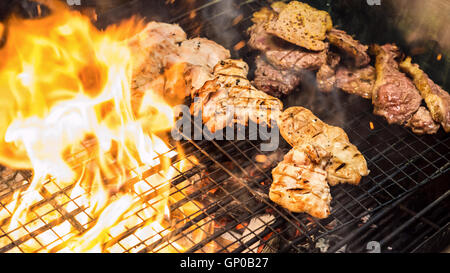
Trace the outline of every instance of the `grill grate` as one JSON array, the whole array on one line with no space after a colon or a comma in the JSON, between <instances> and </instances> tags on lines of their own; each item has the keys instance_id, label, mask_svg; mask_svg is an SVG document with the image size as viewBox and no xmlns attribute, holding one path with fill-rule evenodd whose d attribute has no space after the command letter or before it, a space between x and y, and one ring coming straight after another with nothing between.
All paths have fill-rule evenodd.
<instances>
[{"instance_id":1,"label":"grill grate","mask_svg":"<svg viewBox=\"0 0 450 273\"><path fill-rule=\"evenodd\" d=\"M272 180L271 170L290 148L282 139L279 151L274 153L260 151L261 141L249 136L243 140L181 141L179 144L185 152L184 158L197 158L200 164L185 172L180 171L175 165L180 159L174 160L172 167L179 173L171 180L171 196L182 196L170 205L171 214L175 219L166 224L169 228L157 230L156 235L149 236L138 231L151 221L142 214L143 209L138 209L128 217L134 219L133 224L124 230L110 231L105 249L110 252L157 252L169 249L190 252L287 252L344 251L354 252L365 251L369 241L379 242L384 251L418 251L435 237L437 231L448 231L448 174L450 167L449 136L440 130L438 134L431 136L416 136L407 129L396 126L388 126L382 118L373 115L370 102L341 92L333 97L316 95L313 90L303 90L291 97L284 104L300 104L309 108L325 121L343 127L350 139L366 157L371 174L363 179L359 186L340 185L332 188L332 215L327 219L321 220L313 219L303 214L294 214L272 203L267 195ZM18 192L30 186L31 171L13 171L3 167L0 180L0 252L41 252L58 249L70 237L69 230L75 230L81 233L96 222L82 204L78 204L79 199L70 195L74 185L61 186L49 179L40 193L40 200L29 208L36 216L13 230L6 231L11 215L11 206ZM226 20L229 25L223 25L223 29L236 29L240 34L219 42L230 48L243 39L242 32L249 26L249 15L267 3L249 0L233 4L205 20L193 20L192 12L207 13L227 1L211 1L205 6L190 7L188 13L173 16L173 21L179 23L191 34L201 33L207 37L216 37L214 26L219 18L241 16L242 20ZM158 175L158 168L151 168L144 172L144 179L131 178L127 185L143 184L149 189L139 195L140 203L148 207L156 206L159 201L155 193L156 189L146 179L153 175ZM433 201L417 207L411 205L411 199L425 191L429 185L443 185L444 193L433 197ZM245 48L240 51L234 51L233 55L248 58L251 63L251 55ZM257 161L257 155L263 155L270 160L264 163ZM196 209L187 213L181 208L189 204ZM200 233L205 234L200 240L195 238ZM171 151L176 151L176 144L172 143ZM369 127L370 121L374 126L374 130ZM412 237L404 242L407 234ZM181 244L189 246L180 248ZM448 233L444 240L448 241Z\"/></svg>"}]
</instances>

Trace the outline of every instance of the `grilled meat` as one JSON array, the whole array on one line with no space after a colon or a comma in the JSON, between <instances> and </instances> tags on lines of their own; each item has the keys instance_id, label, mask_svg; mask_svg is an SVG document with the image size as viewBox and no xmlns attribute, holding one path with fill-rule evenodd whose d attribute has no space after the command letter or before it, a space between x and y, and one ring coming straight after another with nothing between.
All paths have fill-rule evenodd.
<instances>
[{"instance_id":1,"label":"grilled meat","mask_svg":"<svg viewBox=\"0 0 450 273\"><path fill-rule=\"evenodd\" d=\"M385 117L389 124L405 124L419 108L422 100L422 98L412 82L405 74L399 71L398 63L395 59L400 55L398 48L390 43L383 46L374 45L373 50L376 55L376 79L372 93L372 101L374 105L374 113L381 116Z\"/></svg>"},{"instance_id":2,"label":"grilled meat","mask_svg":"<svg viewBox=\"0 0 450 273\"><path fill-rule=\"evenodd\" d=\"M253 82L252 82L254 86L260 90L265 92L270 95L278 97L288 94L293 90L300 84L301 80L300 74L293 71L277 69L269 63L262 57L258 56L255 61L256 65L255 77Z\"/></svg>"},{"instance_id":3,"label":"grilled meat","mask_svg":"<svg viewBox=\"0 0 450 273\"><path fill-rule=\"evenodd\" d=\"M203 38L197 38L186 40L186 35L182 29L177 25L153 22L150 22L144 30L129 40L129 44L132 51L133 63L133 81L132 85L133 93L132 97L134 108L138 109L141 100L145 92L151 89L163 92L162 96L181 99L191 94L196 90L202 87L206 81L212 79L212 68L220 61L230 57L230 52L221 46L214 42Z\"/></svg>"},{"instance_id":4,"label":"grilled meat","mask_svg":"<svg viewBox=\"0 0 450 273\"><path fill-rule=\"evenodd\" d=\"M449 93L443 90L440 86L436 84L421 70L417 64L411 64L411 58L406 58L405 61L400 64L400 68L407 73L414 79L414 83L419 91L421 95L424 99L429 109L434 120L442 124L442 125L446 133L450 132L450 97Z\"/></svg>"},{"instance_id":5,"label":"grilled meat","mask_svg":"<svg viewBox=\"0 0 450 273\"><path fill-rule=\"evenodd\" d=\"M248 66L244 61L227 59L216 65L213 73L214 79L206 82L201 89L197 90L195 94L200 98L200 103L193 104L192 111L195 115L201 113L204 122L209 130L213 133L231 124L236 122L243 125L247 125L249 120L258 123L264 123L270 126L274 122L278 119L283 106L280 100L268 95L252 86L247 78L248 70Z\"/></svg>"},{"instance_id":6,"label":"grilled meat","mask_svg":"<svg viewBox=\"0 0 450 273\"><path fill-rule=\"evenodd\" d=\"M316 52L306 50L289 43L273 35L267 33L262 23L255 23L248 31L250 35L249 46L254 49L263 52L270 63L280 69L286 69L298 71L300 72L306 69L309 70L316 70L326 63L327 54L327 50Z\"/></svg>"},{"instance_id":7,"label":"grilled meat","mask_svg":"<svg viewBox=\"0 0 450 273\"><path fill-rule=\"evenodd\" d=\"M305 212L316 218L325 218L329 216L331 199L330 190L326 180L326 173L323 168L323 161L322 157L327 157L327 153L319 148L317 148L312 145L306 145L293 148L284 158L277 167L272 170L273 180L269 193L269 196L272 201L295 213Z\"/></svg>"},{"instance_id":8,"label":"grilled meat","mask_svg":"<svg viewBox=\"0 0 450 273\"><path fill-rule=\"evenodd\" d=\"M323 92L331 92L334 88L336 83L336 79L335 70L329 65L327 64L322 66L319 70L316 75L317 83L319 90Z\"/></svg>"},{"instance_id":9,"label":"grilled meat","mask_svg":"<svg viewBox=\"0 0 450 273\"><path fill-rule=\"evenodd\" d=\"M223 60L230 58L230 51L218 44L213 41L203 38L194 38L182 42L179 49L179 53L181 57L181 60L192 65L206 66L213 69L216 64Z\"/></svg>"},{"instance_id":10,"label":"grilled meat","mask_svg":"<svg viewBox=\"0 0 450 273\"><path fill-rule=\"evenodd\" d=\"M289 50L272 50L265 52L266 56L270 63L281 69L287 69L294 70L300 72L307 70L318 70L322 65L326 63L327 55L326 50L318 52L309 52L301 50L294 48Z\"/></svg>"},{"instance_id":11,"label":"grilled meat","mask_svg":"<svg viewBox=\"0 0 450 273\"><path fill-rule=\"evenodd\" d=\"M328 51L327 54L327 66L328 64L331 68L336 69L336 68L339 64L341 60L341 56L338 54L332 51Z\"/></svg>"},{"instance_id":12,"label":"grilled meat","mask_svg":"<svg viewBox=\"0 0 450 273\"><path fill-rule=\"evenodd\" d=\"M318 10L304 3L293 1L286 5L277 5L278 14L270 18L265 27L268 33L272 34L292 43L307 49L315 51L324 51L328 46L325 40L327 31L331 30L332 26L332 21L330 16L327 12Z\"/></svg>"},{"instance_id":13,"label":"grilled meat","mask_svg":"<svg viewBox=\"0 0 450 273\"><path fill-rule=\"evenodd\" d=\"M369 66L359 69L351 69L344 67L339 67L336 73L336 86L342 90L346 92L351 94L355 94L367 99L372 99L372 91L375 80L376 73L375 72L375 68L371 66Z\"/></svg>"},{"instance_id":14,"label":"grilled meat","mask_svg":"<svg viewBox=\"0 0 450 273\"><path fill-rule=\"evenodd\" d=\"M130 47L133 66L133 88L138 88L147 84L158 77L164 69L176 62L178 50L178 43L186 40L186 34L178 25L155 22L149 22L145 28L145 29L130 39L128 43Z\"/></svg>"},{"instance_id":15,"label":"grilled meat","mask_svg":"<svg viewBox=\"0 0 450 273\"><path fill-rule=\"evenodd\" d=\"M333 28L327 35L328 41L333 45L338 48L354 60L354 66L358 68L366 66L370 63L370 58L367 53L368 47L362 44L358 41L354 39L344 31Z\"/></svg>"},{"instance_id":16,"label":"grilled meat","mask_svg":"<svg viewBox=\"0 0 450 273\"><path fill-rule=\"evenodd\" d=\"M339 55L331 51L328 51L326 64L322 65L316 74L317 85L318 89L322 92L330 92L335 88L336 84L336 68L340 62L341 58Z\"/></svg>"},{"instance_id":17,"label":"grilled meat","mask_svg":"<svg viewBox=\"0 0 450 273\"><path fill-rule=\"evenodd\" d=\"M192 97L196 90L200 89L205 83L205 82L214 78L212 72L215 65L221 61L227 59L231 56L229 51L220 45L210 40L202 38L195 38L181 42L179 49L179 61L187 64L184 73L184 77L186 81L186 95L191 95Z\"/></svg>"},{"instance_id":18,"label":"grilled meat","mask_svg":"<svg viewBox=\"0 0 450 273\"><path fill-rule=\"evenodd\" d=\"M417 134L434 134L439 130L440 126L439 124L434 121L429 111L425 107L421 106L419 109L412 117L407 123L406 126L412 129L413 132Z\"/></svg>"},{"instance_id":19,"label":"grilled meat","mask_svg":"<svg viewBox=\"0 0 450 273\"><path fill-rule=\"evenodd\" d=\"M332 185L343 183L358 184L362 176L367 176L369 172L365 158L349 140L347 135L344 130L338 127L328 125L315 116L311 111L302 107L291 107L283 112L280 117L279 124L280 132L286 141L294 147L306 144L310 144L321 148L330 153L331 157L329 164L326 167L328 182Z\"/></svg>"}]
</instances>

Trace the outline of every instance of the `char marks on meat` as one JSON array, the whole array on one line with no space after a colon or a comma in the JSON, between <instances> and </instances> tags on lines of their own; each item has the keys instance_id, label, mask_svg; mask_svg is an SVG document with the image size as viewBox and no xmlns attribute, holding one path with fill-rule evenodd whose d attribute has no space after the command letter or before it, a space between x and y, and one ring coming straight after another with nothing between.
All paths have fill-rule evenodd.
<instances>
[{"instance_id":1,"label":"char marks on meat","mask_svg":"<svg viewBox=\"0 0 450 273\"><path fill-rule=\"evenodd\" d=\"M195 96L200 97L200 103L194 103L192 106L192 111L195 115L202 114L202 118L208 129L213 133L233 123L237 123L246 126L250 120L256 123L261 123L269 125L277 121L282 110L283 106L281 101L255 88L247 78L248 70L248 66L243 60L236 60L228 59L222 61L215 66L213 73L214 79L206 82L201 89L197 90Z\"/></svg>"},{"instance_id":2,"label":"char marks on meat","mask_svg":"<svg viewBox=\"0 0 450 273\"><path fill-rule=\"evenodd\" d=\"M359 151L355 145L351 144L345 131L341 128L328 125L315 116L310 110L302 107L292 107L285 110L281 115L279 122L280 133L283 137L291 146L296 147L306 144L310 144L316 147L320 147L330 154L331 157L326 168L328 181L331 186L340 183L358 184L362 176L367 176L369 172L365 158Z\"/></svg>"},{"instance_id":3,"label":"char marks on meat","mask_svg":"<svg viewBox=\"0 0 450 273\"><path fill-rule=\"evenodd\" d=\"M323 158L329 156L326 152L319 148L317 148L312 145L303 145L305 146L293 148L284 158L272 172L273 178L273 182L269 192L269 196L272 201L291 211L296 213L305 212L316 218L325 218L329 216L330 212L330 208L331 196L329 187L326 181L326 173L323 168L324 162Z\"/></svg>"},{"instance_id":4,"label":"char marks on meat","mask_svg":"<svg viewBox=\"0 0 450 273\"><path fill-rule=\"evenodd\" d=\"M273 35L267 33L262 23L256 23L251 27L249 29L250 39L248 44L252 48L260 51L265 54L268 61L273 65L279 69L300 71L307 70L318 70L327 60L327 49L317 52L307 50L294 45L283 40Z\"/></svg>"},{"instance_id":5,"label":"char marks on meat","mask_svg":"<svg viewBox=\"0 0 450 273\"><path fill-rule=\"evenodd\" d=\"M372 101L374 105L374 113L381 116L385 117L389 124L405 124L419 108L421 103L422 99L418 91L410 79L403 73L399 71L399 67L396 58L400 55L399 50L394 44L387 44L382 46L374 45L373 50L376 55L376 79L372 94Z\"/></svg>"},{"instance_id":6,"label":"char marks on meat","mask_svg":"<svg viewBox=\"0 0 450 273\"><path fill-rule=\"evenodd\" d=\"M293 90L300 84L301 78L300 74L291 70L286 70L278 69L273 66L269 63L262 57L258 56L255 62L256 66L255 77L253 82L254 86L260 90L265 92L270 95L278 97L288 94Z\"/></svg>"},{"instance_id":7,"label":"char marks on meat","mask_svg":"<svg viewBox=\"0 0 450 273\"><path fill-rule=\"evenodd\" d=\"M450 132L450 94L442 89L439 85L435 84L426 74L425 72L421 70L417 64L411 64L411 58L406 58L405 61L400 64L401 69L410 75L414 79L414 83L419 90L421 95L424 99L429 109L434 120L442 124L443 128L447 133Z\"/></svg>"},{"instance_id":8,"label":"char marks on meat","mask_svg":"<svg viewBox=\"0 0 450 273\"><path fill-rule=\"evenodd\" d=\"M352 69L345 67L339 67L336 73L336 83L337 87L346 92L351 94L355 94L367 99L371 99L373 86L375 82L376 73L375 72L375 68L371 66L369 66L359 69Z\"/></svg>"},{"instance_id":9,"label":"char marks on meat","mask_svg":"<svg viewBox=\"0 0 450 273\"><path fill-rule=\"evenodd\" d=\"M329 42L333 45L338 48L354 60L354 66L358 68L366 66L370 63L370 58L368 54L367 55L368 46L362 44L358 41L354 39L344 31L333 28L327 35Z\"/></svg>"}]
</instances>

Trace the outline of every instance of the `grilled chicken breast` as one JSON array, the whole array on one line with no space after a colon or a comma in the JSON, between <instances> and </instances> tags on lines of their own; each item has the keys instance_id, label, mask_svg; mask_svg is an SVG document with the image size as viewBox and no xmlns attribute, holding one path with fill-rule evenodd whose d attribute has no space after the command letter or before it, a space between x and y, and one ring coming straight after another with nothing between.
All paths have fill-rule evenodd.
<instances>
[{"instance_id":1,"label":"grilled chicken breast","mask_svg":"<svg viewBox=\"0 0 450 273\"><path fill-rule=\"evenodd\" d=\"M204 122L209 130L213 133L233 123L238 123L243 125L247 125L249 120L258 123L264 123L270 125L276 122L283 108L281 101L255 88L247 78L248 70L248 66L244 61L228 59L221 62L215 66L213 74L214 79L206 82L194 95L200 97L200 103L193 103L192 112L196 115L201 113Z\"/></svg>"},{"instance_id":2,"label":"grilled chicken breast","mask_svg":"<svg viewBox=\"0 0 450 273\"><path fill-rule=\"evenodd\" d=\"M312 145L303 145L294 148L285 156L283 161L272 171L273 178L273 182L270 189L269 196L272 201L291 211L296 213L305 212L316 218L325 218L329 216L331 199L330 190L326 180L327 173L322 169L328 155L325 151Z\"/></svg>"},{"instance_id":3,"label":"grilled chicken breast","mask_svg":"<svg viewBox=\"0 0 450 273\"><path fill-rule=\"evenodd\" d=\"M325 169L327 173L327 179L330 185L335 185L339 183L359 184L361 177L369 174L366 161L364 157L354 145L350 143L347 135L344 130L338 127L328 125L315 116L311 111L302 107L291 107L283 112L279 121L279 126L281 134L288 143L295 147L306 144L310 144L321 148L330 153L331 157L328 164Z\"/></svg>"}]
</instances>

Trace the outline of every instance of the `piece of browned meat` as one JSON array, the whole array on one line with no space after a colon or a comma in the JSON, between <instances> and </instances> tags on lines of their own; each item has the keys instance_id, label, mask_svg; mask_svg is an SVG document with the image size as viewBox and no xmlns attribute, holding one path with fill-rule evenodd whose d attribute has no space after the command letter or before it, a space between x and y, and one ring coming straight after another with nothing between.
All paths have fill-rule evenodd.
<instances>
[{"instance_id":1,"label":"piece of browned meat","mask_svg":"<svg viewBox=\"0 0 450 273\"><path fill-rule=\"evenodd\" d=\"M370 66L365 67L360 69L352 69L342 66L337 69L336 76L336 86L340 89L346 92L351 94L355 94L367 99L372 99L372 91L375 80L376 75L374 67Z\"/></svg>"},{"instance_id":2,"label":"piece of browned meat","mask_svg":"<svg viewBox=\"0 0 450 273\"><path fill-rule=\"evenodd\" d=\"M299 73L291 70L286 70L278 69L273 66L264 59L264 57L258 56L255 61L256 65L255 77L253 81L253 85L258 89L265 92L270 95L278 97L288 94L293 90L299 85L301 81L301 77Z\"/></svg>"},{"instance_id":3,"label":"piece of browned meat","mask_svg":"<svg viewBox=\"0 0 450 273\"><path fill-rule=\"evenodd\" d=\"M430 113L425 107L421 106L419 109L412 117L407 123L406 126L410 128L415 133L420 135L423 134L434 134L439 130L440 126L439 124L434 121Z\"/></svg>"},{"instance_id":4,"label":"piece of browned meat","mask_svg":"<svg viewBox=\"0 0 450 273\"><path fill-rule=\"evenodd\" d=\"M248 45L254 49L263 52L270 63L280 69L288 69L298 71L300 72L304 70L318 70L327 60L327 50L319 51L320 52L309 51L289 43L273 35L268 34L261 23L257 23L248 29L250 37Z\"/></svg>"},{"instance_id":5,"label":"piece of browned meat","mask_svg":"<svg viewBox=\"0 0 450 273\"><path fill-rule=\"evenodd\" d=\"M328 155L324 150L307 144L293 148L284 158L272 172L273 178L273 182L269 192L269 196L272 201L291 211L296 213L305 212L316 218L324 218L329 217L331 197L330 190L326 180L327 174L324 168Z\"/></svg>"},{"instance_id":6,"label":"piece of browned meat","mask_svg":"<svg viewBox=\"0 0 450 273\"><path fill-rule=\"evenodd\" d=\"M419 90L427 105L429 109L434 120L442 124L443 128L447 133L450 132L450 94L442 89L441 87L433 82L424 71L421 70L417 64L411 64L411 58L406 58L406 60L400 64L401 69L410 75L414 79L414 83Z\"/></svg>"},{"instance_id":7,"label":"piece of browned meat","mask_svg":"<svg viewBox=\"0 0 450 273\"><path fill-rule=\"evenodd\" d=\"M214 78L206 82L194 95L200 99L199 103L195 103L191 106L191 110L194 115L201 113L203 121L209 130L213 133L235 123L241 124L245 126L248 125L249 120L255 123L271 125L277 121L283 108L282 102L276 98L269 95L255 88L247 78L248 72L248 64L241 60L236 60L228 59L220 62L214 68L213 74Z\"/></svg>"},{"instance_id":8,"label":"piece of browned meat","mask_svg":"<svg viewBox=\"0 0 450 273\"><path fill-rule=\"evenodd\" d=\"M331 158L325 168L327 172L327 179L329 184L333 186L339 183L348 183L356 185L360 183L361 177L369 174L366 161L364 157L355 145L350 142L348 137L343 129L335 126L331 126L323 122L308 109L301 107L292 107L285 110L280 116L279 123L280 132L283 137L291 146L296 147L306 144L310 144L316 147L320 147L330 154Z\"/></svg>"},{"instance_id":9,"label":"piece of browned meat","mask_svg":"<svg viewBox=\"0 0 450 273\"><path fill-rule=\"evenodd\" d=\"M336 86L336 69L340 62L341 58L337 53L328 50L327 56L327 60L326 64L322 65L316 74L317 86L319 91L327 93L332 91Z\"/></svg>"},{"instance_id":10,"label":"piece of browned meat","mask_svg":"<svg viewBox=\"0 0 450 273\"><path fill-rule=\"evenodd\" d=\"M317 85L318 89L322 92L331 92L334 88L336 84L336 77L335 73L336 73L334 68L327 64L325 64L320 68L316 75Z\"/></svg>"},{"instance_id":11,"label":"piece of browned meat","mask_svg":"<svg viewBox=\"0 0 450 273\"><path fill-rule=\"evenodd\" d=\"M328 31L327 37L330 43L331 44L338 48L354 60L354 66L358 68L366 66L370 63L370 58L368 54L367 55L368 46L362 44L357 40L354 39L348 34L344 31L333 28L329 33Z\"/></svg>"},{"instance_id":12,"label":"piece of browned meat","mask_svg":"<svg viewBox=\"0 0 450 273\"><path fill-rule=\"evenodd\" d=\"M304 70L318 70L322 65L326 63L327 55L326 50L318 52L309 52L300 50L297 48L291 48L293 49L272 50L265 52L267 59L274 65L280 68L285 69L289 69L301 72Z\"/></svg>"},{"instance_id":13,"label":"piece of browned meat","mask_svg":"<svg viewBox=\"0 0 450 273\"><path fill-rule=\"evenodd\" d=\"M374 107L374 113L381 116L385 117L389 124L398 124L402 125L406 123L418 109L420 106L422 99L418 91L410 79L403 73L399 71L399 67L396 59L400 54L398 47L392 44L387 44L382 46L376 45L373 47L373 51L376 55L376 79L372 93L372 100Z\"/></svg>"},{"instance_id":14,"label":"piece of browned meat","mask_svg":"<svg viewBox=\"0 0 450 273\"><path fill-rule=\"evenodd\" d=\"M293 1L286 5L278 5L277 10L277 15L271 17L265 25L267 32L306 49L316 51L324 51L328 46L325 40L327 31L331 30L332 26L332 21L330 16L326 11L318 10L304 3Z\"/></svg>"}]
</instances>

